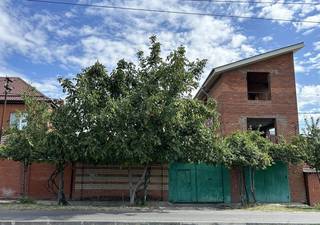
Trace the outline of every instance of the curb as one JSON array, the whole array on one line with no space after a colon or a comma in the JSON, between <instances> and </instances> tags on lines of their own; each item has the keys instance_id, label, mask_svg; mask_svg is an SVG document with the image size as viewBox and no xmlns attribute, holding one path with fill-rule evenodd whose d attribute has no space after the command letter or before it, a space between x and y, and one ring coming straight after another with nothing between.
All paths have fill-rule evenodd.
<instances>
[{"instance_id":1,"label":"curb","mask_svg":"<svg viewBox=\"0 0 320 225\"><path fill-rule=\"evenodd\" d=\"M55 225L310 225L310 223L238 223L218 222L164 222L115 222L93 221L49 221L51 220L43 221L36 221L30 220L28 221L0 221L0 225ZM320 223L313 223L311 224L316 224L320 225Z\"/></svg>"}]
</instances>

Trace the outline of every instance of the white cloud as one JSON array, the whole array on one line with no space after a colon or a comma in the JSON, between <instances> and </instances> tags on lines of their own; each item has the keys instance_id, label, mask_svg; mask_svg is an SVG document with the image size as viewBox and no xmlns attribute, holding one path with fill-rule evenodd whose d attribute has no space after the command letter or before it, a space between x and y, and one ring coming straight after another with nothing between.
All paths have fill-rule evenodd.
<instances>
[{"instance_id":1,"label":"white cloud","mask_svg":"<svg viewBox=\"0 0 320 225\"><path fill-rule=\"evenodd\" d=\"M305 72L305 67L304 69L303 65L296 63L295 66L295 72L297 73L301 73Z\"/></svg>"},{"instance_id":2,"label":"white cloud","mask_svg":"<svg viewBox=\"0 0 320 225\"><path fill-rule=\"evenodd\" d=\"M320 53L318 53L313 56L308 58L308 61L306 63L311 67L309 68L316 70L314 71L319 71L320 69Z\"/></svg>"},{"instance_id":3,"label":"white cloud","mask_svg":"<svg viewBox=\"0 0 320 225\"><path fill-rule=\"evenodd\" d=\"M320 41L316 41L318 42L313 43L314 47L314 50L319 51L320 51Z\"/></svg>"},{"instance_id":4,"label":"white cloud","mask_svg":"<svg viewBox=\"0 0 320 225\"><path fill-rule=\"evenodd\" d=\"M314 49L311 50L313 51L310 51L304 54L303 57L305 58L304 60L299 62L301 64L305 67L307 73L311 72L312 70L313 75L319 74L320 76L320 53L318 52L320 49L318 49L320 46L320 42L316 42L312 45L314 45Z\"/></svg>"},{"instance_id":5,"label":"white cloud","mask_svg":"<svg viewBox=\"0 0 320 225\"><path fill-rule=\"evenodd\" d=\"M42 63L58 61L62 61L63 57L68 54L66 51L72 50L72 47L66 47L67 44L60 44L58 39L51 38L57 36L52 34L52 32L56 34L61 35L66 32L61 18L57 16L54 16L46 12L39 13L32 15L25 15L26 11L14 5L9 1L1 1L0 6L0 17L1 15L0 24L0 58L4 59L10 56L11 53L17 53L26 56L31 62Z\"/></svg>"},{"instance_id":6,"label":"white cloud","mask_svg":"<svg viewBox=\"0 0 320 225\"><path fill-rule=\"evenodd\" d=\"M266 36L262 38L262 41L267 42L269 42L273 40L273 37L271 36Z\"/></svg>"},{"instance_id":7,"label":"white cloud","mask_svg":"<svg viewBox=\"0 0 320 225\"><path fill-rule=\"evenodd\" d=\"M19 26L16 26L16 23L11 23L14 18L6 12L9 10L6 4L6 1L0 3L0 13L1 17L0 24L0 49L1 55L5 54L5 49L7 45L11 46L15 46L15 48L17 48L22 52L26 52L27 50L31 45L31 43L27 40L25 38L21 38L21 36L20 36L23 32L23 28ZM12 49L8 49L9 51Z\"/></svg>"},{"instance_id":8,"label":"white cloud","mask_svg":"<svg viewBox=\"0 0 320 225\"><path fill-rule=\"evenodd\" d=\"M148 36L156 34L162 44L163 54L181 45L186 46L188 58L195 59L199 57L208 59L208 64L204 76L214 67L256 54L261 53L262 49L256 49L253 45L255 41L255 37L248 37L238 25L239 20L201 16L189 16L159 13L149 13L91 8L74 8L55 14L40 9L36 14L31 15L21 8L13 8L9 1L0 1L0 59L6 58L13 52L17 52L35 63L58 63L65 68L72 67L77 68L87 66L98 60L105 64L109 70L115 66L116 61L124 57L128 60L134 60L136 52L140 49L147 51ZM298 17L312 17L311 13L315 12L320 9L313 7L295 6L280 4L228 4L194 3L169 0L158 1L139 0L135 1L125 1L125 6L134 7L181 11L214 13L223 11L227 14L247 16L258 16L272 18L281 18L290 19ZM320 67L319 59L316 55L310 56L307 62L296 65L296 72L304 72L307 64L313 68ZM96 4L106 5L114 4L119 5L119 1L109 0L107 1L95 1ZM273 36L264 36L261 41L268 42L273 41ZM89 23L84 25L78 22L84 16ZM296 24L297 29L307 31L308 29ZM90 24L91 20L97 20ZM311 29L317 29L313 25Z\"/></svg>"},{"instance_id":9,"label":"white cloud","mask_svg":"<svg viewBox=\"0 0 320 225\"><path fill-rule=\"evenodd\" d=\"M308 57L312 55L312 53L310 52L308 52L304 54L303 57Z\"/></svg>"},{"instance_id":10,"label":"white cloud","mask_svg":"<svg viewBox=\"0 0 320 225\"><path fill-rule=\"evenodd\" d=\"M81 45L83 49L83 53L80 57L76 57L68 59L70 62L79 63L83 67L89 66L93 64L97 60L109 66L111 63L114 67L116 62L124 57L128 60L132 59L136 52L132 47L127 44L120 41L116 41L100 38L96 36L90 36L81 40Z\"/></svg>"},{"instance_id":11,"label":"white cloud","mask_svg":"<svg viewBox=\"0 0 320 225\"><path fill-rule=\"evenodd\" d=\"M231 46L235 48L240 47L242 43L243 44L247 39L247 37L241 34L237 34L233 36L231 40Z\"/></svg>"},{"instance_id":12,"label":"white cloud","mask_svg":"<svg viewBox=\"0 0 320 225\"><path fill-rule=\"evenodd\" d=\"M294 11L290 9L290 8L283 4L273 4L269 5L263 4L266 6L264 6L259 14L260 17L264 17L274 19L287 19L289 20L293 18ZM281 24L288 22L280 21L276 21Z\"/></svg>"},{"instance_id":13,"label":"white cloud","mask_svg":"<svg viewBox=\"0 0 320 225\"><path fill-rule=\"evenodd\" d=\"M310 23L304 22L300 22L298 23L294 23L295 28L296 26L297 31L304 31L309 30L313 31L313 29L318 28L320 27L320 24L318 23ZM318 14L310 16L304 17L303 20L308 21L312 21L319 22L320 20L320 10L319 10Z\"/></svg>"},{"instance_id":14,"label":"white cloud","mask_svg":"<svg viewBox=\"0 0 320 225\"><path fill-rule=\"evenodd\" d=\"M228 19L209 17L175 15L169 14L146 13L144 14L132 12L114 11L94 9L87 9L86 12L89 16L98 15L103 19L103 25L112 30L115 28L114 33L116 40L121 39L121 45L117 41L101 40L101 36L94 34L87 39L82 44L84 48L85 58L96 59L96 52L105 52L99 58L103 63L114 64L114 61L125 52L125 56L130 59L134 58L136 50L141 49L146 50L147 37L153 34L157 35L162 45L163 54L167 53L180 45L184 45L187 50L187 56L193 60L199 57L208 59L207 72L216 66L228 63L235 60L255 54L256 50L250 43L247 37ZM129 1L125 3L130 7L153 8L171 10L190 11L197 12L198 8L176 1L144 1ZM204 10L215 10L209 7L216 7L217 4L208 4L209 8ZM244 7L244 10L250 10L250 7ZM112 57L107 54L112 53ZM207 76L206 72L203 76Z\"/></svg>"},{"instance_id":15,"label":"white cloud","mask_svg":"<svg viewBox=\"0 0 320 225\"><path fill-rule=\"evenodd\" d=\"M273 19L298 20L313 21L319 21L320 17L320 5L312 4L282 4L281 1L276 1L271 4L263 4L265 3L256 4L256 6L253 10L257 12L256 15L260 17L268 18ZM292 24L298 32L302 31L304 35L311 33L315 29L320 27L320 25L316 23L297 22ZM284 21L278 21L274 20L274 22L284 25L285 24L291 26L291 23ZM303 0L299 2L311 3L313 1L307 0Z\"/></svg>"},{"instance_id":16,"label":"white cloud","mask_svg":"<svg viewBox=\"0 0 320 225\"><path fill-rule=\"evenodd\" d=\"M320 116L319 111L320 113L320 85L303 85L297 84L297 96L299 112L299 116L300 134L304 129L306 125L305 121L310 121L311 117L315 118L319 118Z\"/></svg>"},{"instance_id":17,"label":"white cloud","mask_svg":"<svg viewBox=\"0 0 320 225\"><path fill-rule=\"evenodd\" d=\"M181 45L185 45L188 51L188 56L193 59L199 57L207 58L209 67L220 65L252 55L258 52L253 46L243 31L239 30L234 21L230 19L202 16L188 16L160 13L149 13L91 8L74 8L61 14L53 15L46 11L40 11L27 20L23 10L19 9L13 10L12 6L6 1L0 4L1 19L0 24L0 33L6 34L0 36L0 50L5 48L7 53L0 53L2 58L14 51L29 57L32 61L37 63L58 62L65 67L76 66L86 66L98 59L110 68L120 58L124 57L132 60L138 49L146 49L147 37L153 34L157 35L162 44L165 53ZM133 7L195 12L208 12L213 13L223 11L232 15L249 16L255 15L271 18L279 18L291 19L297 13L308 15L318 9L314 7L293 6L281 4L214 4L194 3L169 0L158 1L138 0L125 2L126 6ZM77 25L69 21L78 20L79 15L95 19L99 18L99 24ZM119 4L119 1L95 1L95 3L103 5ZM272 36L267 36L261 39L265 42L272 42ZM83 0L83 4L88 2Z\"/></svg>"},{"instance_id":18,"label":"white cloud","mask_svg":"<svg viewBox=\"0 0 320 225\"><path fill-rule=\"evenodd\" d=\"M58 98L63 98L63 96L62 89L57 79L58 78L49 78L35 81L27 78L24 78L26 81L38 90L47 96L51 98L60 99Z\"/></svg>"},{"instance_id":19,"label":"white cloud","mask_svg":"<svg viewBox=\"0 0 320 225\"><path fill-rule=\"evenodd\" d=\"M301 110L307 107L313 107L317 106L317 108L320 108L320 85L299 85L298 83L297 87L297 91L298 105L300 109Z\"/></svg>"}]
</instances>

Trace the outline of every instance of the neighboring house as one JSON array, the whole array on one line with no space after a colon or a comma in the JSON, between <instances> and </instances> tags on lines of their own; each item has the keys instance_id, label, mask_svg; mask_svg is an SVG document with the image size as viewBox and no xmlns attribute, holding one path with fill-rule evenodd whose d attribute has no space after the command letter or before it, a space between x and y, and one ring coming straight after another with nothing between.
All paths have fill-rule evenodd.
<instances>
[{"instance_id":1,"label":"neighboring house","mask_svg":"<svg viewBox=\"0 0 320 225\"><path fill-rule=\"evenodd\" d=\"M32 93L35 98L41 100L48 101L52 100L34 88L29 84L22 79L18 77L8 77L12 82L8 83L11 89L7 95L7 101L3 119L3 124L2 126L4 130L11 126L17 126L18 128L22 128L26 122L23 117L17 117L17 113L25 111L25 105L23 101L23 96L28 93ZM0 77L0 118L2 118L4 104L5 98L5 88L4 88L6 81L6 77Z\"/></svg>"},{"instance_id":2,"label":"neighboring house","mask_svg":"<svg viewBox=\"0 0 320 225\"><path fill-rule=\"evenodd\" d=\"M5 106L3 121L3 129L4 131L11 126L17 126L19 129L26 125L26 120L22 117L17 117L17 113L25 111L25 105L23 100L23 96L28 93L32 94L36 99L50 103L52 103L52 100L34 88L22 79L18 77L8 77L13 82L9 82L9 86L11 90L7 95L6 108ZM8 160L0 160L0 198L15 198L19 197L22 191L22 183L23 179L22 174L23 168L21 163ZM36 198L52 198L54 195L47 190L47 181L51 173L54 169L52 165L35 163L29 169L28 174L27 189L29 196ZM0 77L0 119L2 117L5 99L5 89L6 77ZM5 144L5 136L2 136L2 144Z\"/></svg>"},{"instance_id":3,"label":"neighboring house","mask_svg":"<svg viewBox=\"0 0 320 225\"><path fill-rule=\"evenodd\" d=\"M294 65L294 58L293 54L304 46L303 42L258 55L239 61L215 68L211 72L196 95L197 98L205 101L209 97L213 97L217 102L221 125L221 131L222 135L228 135L238 130L259 129L266 138L270 138L273 141L277 141L277 137L281 135L287 139L297 134L299 130ZM306 194L302 166L292 166L291 164L287 170L287 165L279 163L263 172L261 171L256 173L256 181L255 186L257 194L257 200L263 202L306 202ZM231 202L239 202L239 182L237 170L232 170L230 174L231 178Z\"/></svg>"}]
</instances>

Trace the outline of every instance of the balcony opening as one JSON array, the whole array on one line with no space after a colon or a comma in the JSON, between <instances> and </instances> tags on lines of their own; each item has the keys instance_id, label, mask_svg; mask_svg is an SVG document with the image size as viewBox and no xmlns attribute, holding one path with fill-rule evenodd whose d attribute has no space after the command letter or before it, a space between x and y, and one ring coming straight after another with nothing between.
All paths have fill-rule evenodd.
<instances>
[{"instance_id":1,"label":"balcony opening","mask_svg":"<svg viewBox=\"0 0 320 225\"><path fill-rule=\"evenodd\" d=\"M247 75L247 86L248 96L248 100L270 100L271 98L270 85L269 73L265 72L248 72Z\"/></svg>"},{"instance_id":2,"label":"balcony opening","mask_svg":"<svg viewBox=\"0 0 320 225\"><path fill-rule=\"evenodd\" d=\"M250 130L256 130L260 131L262 136L269 139L273 142L275 143L276 141L277 132L276 129L276 119L272 118L247 118L247 129Z\"/></svg>"}]
</instances>

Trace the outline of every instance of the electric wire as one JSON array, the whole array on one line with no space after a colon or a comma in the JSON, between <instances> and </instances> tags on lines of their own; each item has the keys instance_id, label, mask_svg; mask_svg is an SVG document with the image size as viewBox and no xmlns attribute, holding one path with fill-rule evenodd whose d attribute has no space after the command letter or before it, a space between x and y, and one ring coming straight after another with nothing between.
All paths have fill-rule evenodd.
<instances>
[{"instance_id":1,"label":"electric wire","mask_svg":"<svg viewBox=\"0 0 320 225\"><path fill-rule=\"evenodd\" d=\"M131 11L138 11L149 12L158 13L179 14L181 15L200 16L223 17L228 18L233 18L248 19L259 20L280 21L286 22L301 23L307 23L320 24L320 21L304 20L296 20L280 18L276 18L256 17L249 16L229 15L225 14L203 13L198 12L176 11L168 10L154 9L140 8L109 5L100 5L92 4L76 3L59 1L41 0L25 0L25 1L37 3L45 3L50 4L67 5L71 6L90 7L112 9Z\"/></svg>"},{"instance_id":2,"label":"electric wire","mask_svg":"<svg viewBox=\"0 0 320 225\"><path fill-rule=\"evenodd\" d=\"M237 0L231 1L233 0L183 0L181 1L188 2L209 2L213 4L217 3L222 4L224 3L229 4L237 3L244 4L275 4L292 5L313 5L315 6L320 5L320 2L293 2L283 1L285 2L277 1L253 1Z\"/></svg>"}]
</instances>

